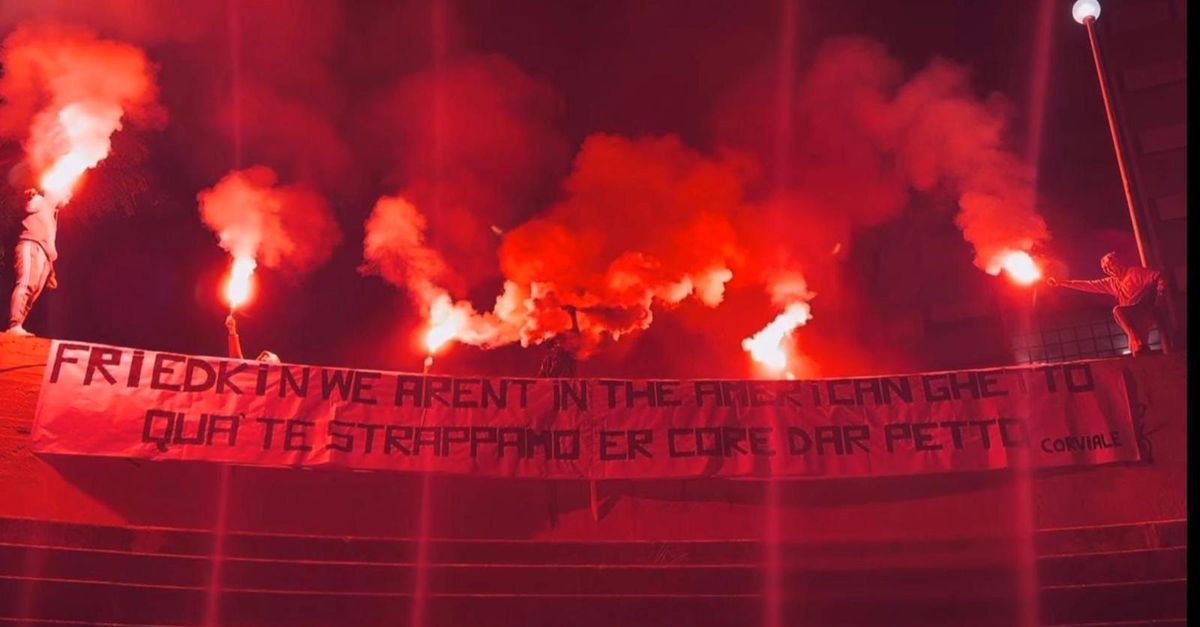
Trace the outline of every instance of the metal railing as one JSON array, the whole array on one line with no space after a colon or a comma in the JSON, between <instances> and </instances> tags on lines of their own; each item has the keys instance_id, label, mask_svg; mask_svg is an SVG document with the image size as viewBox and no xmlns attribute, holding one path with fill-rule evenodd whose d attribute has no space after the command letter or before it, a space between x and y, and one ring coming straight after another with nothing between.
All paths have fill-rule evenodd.
<instances>
[{"instance_id":1,"label":"metal railing","mask_svg":"<svg viewBox=\"0 0 1200 627\"><path fill-rule=\"evenodd\" d=\"M1131 354L1127 336L1109 313L1107 316L1093 315L1075 320L1070 323L1048 324L1024 333L1014 335L1011 342L1014 360L1018 363L1037 363L1067 361L1094 358L1117 357ZM1153 351L1162 351L1162 345L1159 330L1155 328L1149 333L1147 348Z\"/></svg>"}]
</instances>

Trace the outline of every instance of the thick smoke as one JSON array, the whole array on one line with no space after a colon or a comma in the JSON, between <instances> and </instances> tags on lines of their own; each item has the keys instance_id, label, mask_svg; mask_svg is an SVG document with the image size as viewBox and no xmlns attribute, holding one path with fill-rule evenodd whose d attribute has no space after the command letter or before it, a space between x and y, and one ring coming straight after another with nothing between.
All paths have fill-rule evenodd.
<instances>
[{"instance_id":1,"label":"thick smoke","mask_svg":"<svg viewBox=\"0 0 1200 627\"><path fill-rule=\"evenodd\" d=\"M142 50L124 43L99 39L87 30L48 25L18 27L3 42L3 76L0 80L0 137L22 141L26 154L25 163L39 192L54 205L63 205L68 201L80 176L108 156L111 149L111 138L127 118L143 123L161 121L161 110L155 107L156 89L151 66Z\"/></svg>"},{"instance_id":2,"label":"thick smoke","mask_svg":"<svg viewBox=\"0 0 1200 627\"><path fill-rule=\"evenodd\" d=\"M570 156L565 141L555 127L561 105L554 90L499 55L466 55L450 62L438 71L419 71L404 77L374 100L372 108L359 120L364 145L370 153L381 155L384 179L394 181L395 189L422 212L438 250L455 263L448 284L458 293L496 276L496 249L499 241L493 230L513 227L533 211L540 195L555 187Z\"/></svg>"},{"instance_id":3,"label":"thick smoke","mask_svg":"<svg viewBox=\"0 0 1200 627\"><path fill-rule=\"evenodd\" d=\"M430 315L431 326L448 325L452 337L475 344L537 343L570 327L564 306L575 306L590 348L650 326L656 312L692 298L715 308L736 271L745 270L749 280L761 283L782 313L766 338L754 341L756 358L778 349L791 331L809 320L812 295L804 278L811 267L832 262L851 243L856 229L896 219L918 191L957 206L955 220L975 250L976 265L994 274L998 257L1009 250L1029 250L1048 237L1044 223L1034 210L1029 172L1005 145L1006 111L996 103L975 97L963 69L938 60L909 78L879 44L861 39L840 39L824 45L797 86L788 184L767 192L759 205L747 202L747 189L756 183L757 162L743 153L721 151L708 156L671 137L633 139L599 133L586 139L563 186L563 198L536 217L506 232L498 254L506 288L493 312L480 316L467 301L454 301L442 287L449 276L448 265L427 240L421 202L382 200L368 226L367 258L385 277L409 288ZM770 142L740 141L735 132L730 142L769 155ZM461 225L478 234L487 232L478 221ZM755 118L744 105L736 119Z\"/></svg>"},{"instance_id":4,"label":"thick smoke","mask_svg":"<svg viewBox=\"0 0 1200 627\"><path fill-rule=\"evenodd\" d=\"M980 102L971 92L965 69L943 61L936 61L901 87L891 104L892 124L883 131L882 146L893 145L916 190L929 191L946 184L958 195L958 212L955 219L965 238L975 248L975 264L993 275L999 271L998 258L1010 250L1028 251L1048 238L1045 222L1035 209L1032 170L1005 146L1006 117L1003 111Z\"/></svg>"},{"instance_id":5,"label":"thick smoke","mask_svg":"<svg viewBox=\"0 0 1200 627\"><path fill-rule=\"evenodd\" d=\"M787 219L767 220L773 233L758 233L771 246L784 236L803 245L789 255L802 263L827 254L840 243L849 243L856 227L876 225L898 217L916 192L949 195L957 209L955 221L974 248L976 266L995 274L997 257L1007 250L1030 250L1048 239L1046 225L1035 209L1031 170L1007 146L1008 113L999 97L979 98L972 90L966 69L938 58L910 77L879 42L861 38L837 38L824 43L796 87L789 164L783 188L775 191L772 206ZM764 118L775 82L749 82L730 100L717 125L727 141L753 148L759 155L770 155L778 138L769 136L769 129L748 129L739 120Z\"/></svg>"},{"instance_id":6,"label":"thick smoke","mask_svg":"<svg viewBox=\"0 0 1200 627\"><path fill-rule=\"evenodd\" d=\"M273 167L285 180L304 180L324 191L343 190L355 183L353 154L337 124L347 105L347 91L329 67L345 25L341 3L322 0L260 0L234 3L187 0L118 0L102 2L91 0L7 0L0 4L0 28L27 23L54 22L89 26L102 34L145 47L162 67L162 98L174 121L165 132L174 145L187 147L172 157L187 165L197 180L213 180L240 163L260 163ZM105 65L94 75L103 77Z\"/></svg>"},{"instance_id":7,"label":"thick smoke","mask_svg":"<svg viewBox=\"0 0 1200 627\"><path fill-rule=\"evenodd\" d=\"M230 173L211 188L200 192L198 198L203 222L218 235L221 246L236 258L250 258L267 267L280 269L293 274L302 274L325 262L341 240L341 234L324 199L304 184L278 185L275 171L263 166L257 166Z\"/></svg>"},{"instance_id":8,"label":"thick smoke","mask_svg":"<svg viewBox=\"0 0 1200 627\"><path fill-rule=\"evenodd\" d=\"M878 310L869 285L855 286L860 277L849 276L844 262L852 253L855 239L865 231L901 218L915 199L949 213L974 251L975 266L993 274L999 271L999 260L1009 251L1033 251L1049 237L1046 225L1035 209L1031 172L1009 147L1008 108L999 96L979 97L971 87L967 70L939 58L912 74L878 42L855 36L828 40L818 48L810 65L800 72L789 98L778 98L779 78L765 75L748 80L729 96L714 121L721 143L749 150L774 166L777 174L770 187L756 189L764 210L752 220L738 223L755 253L748 261L748 271L762 279L781 313L803 298L781 303L773 288L789 275L800 271L822 298L814 303L818 318L822 306L836 308L839 317L830 326L853 331L839 340L838 355L820 356L834 359L854 349L848 344L880 342L871 332L896 313ZM779 101L787 102L788 136L776 135ZM918 273L916 265L902 260L897 272Z\"/></svg>"},{"instance_id":9,"label":"thick smoke","mask_svg":"<svg viewBox=\"0 0 1200 627\"><path fill-rule=\"evenodd\" d=\"M691 298L713 308L722 302L726 285L745 254L732 221L735 215L746 211L744 193L746 180L753 172L749 164L736 156L708 157L684 145L677 137L635 139L595 134L585 141L575 160L575 168L564 184L565 198L542 215L507 233L499 255L505 277L521 285L544 285L559 303L577 306L583 313L584 328L598 337L605 334L614 339L650 325L655 307L671 307Z\"/></svg>"},{"instance_id":10,"label":"thick smoke","mask_svg":"<svg viewBox=\"0 0 1200 627\"><path fill-rule=\"evenodd\" d=\"M470 343L493 346L518 341L529 346L571 327L564 306L576 307L588 349L651 325L655 309L670 308L690 298L713 308L723 300L725 287L744 254L731 218L745 210L743 192L750 165L735 156L708 158L671 137L636 140L597 134L586 140L564 185L565 198L540 216L504 234L499 260L507 283L492 312L481 317L467 302L452 303L437 285L447 266L441 255L425 244L425 219L413 204L401 198L382 198L368 222L365 252L370 268L413 293L418 303L431 309L431 325L448 320L463 330L456 339Z\"/></svg>"},{"instance_id":11,"label":"thick smoke","mask_svg":"<svg viewBox=\"0 0 1200 627\"><path fill-rule=\"evenodd\" d=\"M535 344L570 327L565 305L576 306L590 350L647 327L665 310L692 301L715 307L741 287L767 292L776 311L758 312L763 322L820 292L811 313L823 323L822 306L871 299L838 273L861 230L898 219L915 197L946 208L974 249L976 266L994 272L994 259L1006 250L1033 250L1049 236L1033 205L1029 172L1007 147L1008 113L999 98L978 96L963 69L941 59L910 73L877 42L847 37L822 44L789 93L788 124L777 127L778 77L746 82L718 111L715 137L701 148L670 136L590 135L572 161L560 127L565 105L553 87L501 56L467 53L452 40L436 53L425 5L387 8L322 0L267 0L232 3L126 0L106 4L83 0L11 0L0 5L0 28L31 19L90 25L103 35L142 44L163 67L163 97L174 121L165 134L188 177L208 183L242 163L262 163L294 186L277 186L274 174L234 173L206 195L257 208L246 215L206 210L206 221L230 248L251 248L262 263L304 271L327 259L339 236L321 197L361 210L383 193L368 221L364 249L368 269L409 291L430 326L454 329L454 338L477 345ZM6 60L0 133L23 140L43 102L7 93L27 86ZM778 128L788 128L786 168L782 177L757 177L780 166ZM469 298L500 286L495 302L476 310ZM125 118L151 110L153 88L145 99L130 103ZM105 64L87 75L105 81L118 64ZM704 332L715 337L727 329L715 321ZM453 40L468 31L449 24Z\"/></svg>"},{"instance_id":12,"label":"thick smoke","mask_svg":"<svg viewBox=\"0 0 1200 627\"><path fill-rule=\"evenodd\" d=\"M364 272L378 274L396 285L409 288L416 300L427 307L432 300L426 295L445 282L450 271L441 254L426 244L427 221L424 215L410 202L403 197L382 197L376 204L366 224L366 237L364 243L364 256L367 262L362 268Z\"/></svg>"},{"instance_id":13,"label":"thick smoke","mask_svg":"<svg viewBox=\"0 0 1200 627\"><path fill-rule=\"evenodd\" d=\"M522 340L522 330L529 321L535 320L536 309L529 290L510 281L505 283L504 292L498 297L493 312L479 314L470 302L463 300L455 301L443 286L451 272L442 254L426 243L427 222L425 216L407 199L397 196L381 198L376 204L365 226L364 257L366 261L360 269L364 274L378 274L393 284L405 288L428 320L431 328L426 337L427 348L432 352L451 339L489 348Z\"/></svg>"}]
</instances>

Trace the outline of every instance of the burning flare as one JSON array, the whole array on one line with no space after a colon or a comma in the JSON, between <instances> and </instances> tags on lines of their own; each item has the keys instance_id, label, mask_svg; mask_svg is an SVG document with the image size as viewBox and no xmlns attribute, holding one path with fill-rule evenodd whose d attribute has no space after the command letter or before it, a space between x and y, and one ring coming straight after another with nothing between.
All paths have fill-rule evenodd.
<instances>
[{"instance_id":1,"label":"burning flare","mask_svg":"<svg viewBox=\"0 0 1200 627\"><path fill-rule=\"evenodd\" d=\"M796 302L791 304L771 322L752 337L743 340L742 348L751 355L752 359L774 372L786 371L788 365L788 356L783 344L784 340L797 328L807 323L811 318L810 307L807 302ZM788 379L794 378L791 371L784 372Z\"/></svg>"},{"instance_id":2,"label":"burning flare","mask_svg":"<svg viewBox=\"0 0 1200 627\"><path fill-rule=\"evenodd\" d=\"M604 343L616 341L649 327L657 314L694 300L707 307L718 307L744 255L731 214L745 210L742 163L731 156L708 157L671 136L636 140L602 134L589 137L576 160L575 171L564 184L566 198L537 217L508 229L491 229L501 237L499 255L505 283L489 310L476 310L471 301L452 299L469 287L457 257L453 266L426 239L429 222L413 199L402 195L380 197L366 224L363 273L377 273L392 283L407 288L429 325L424 344L433 349L451 340L490 349L519 341L523 347L539 344L573 327L563 307L572 306L579 313L580 355L585 357Z\"/></svg>"},{"instance_id":3,"label":"burning flare","mask_svg":"<svg viewBox=\"0 0 1200 627\"><path fill-rule=\"evenodd\" d=\"M111 148L110 135L121 127L120 120L122 113L121 107L100 105L86 106L76 102L62 108L57 115L58 133L68 152L58 157L40 177L39 188L44 195L56 205L65 204L71 196L74 188L85 172L95 166L107 156Z\"/></svg>"},{"instance_id":4,"label":"burning flare","mask_svg":"<svg viewBox=\"0 0 1200 627\"><path fill-rule=\"evenodd\" d=\"M233 260L224 295L232 311L245 304L252 294L253 288L251 278L258 265L297 274L306 272L327 260L342 236L323 198L304 185L279 185L274 171L262 165L228 173L216 185L199 193L198 198L201 217L205 224L217 234L221 247L229 252Z\"/></svg>"},{"instance_id":5,"label":"burning flare","mask_svg":"<svg viewBox=\"0 0 1200 627\"><path fill-rule=\"evenodd\" d=\"M246 303L252 294L253 286L252 277L257 265L254 259L250 257L234 257L231 267L229 277L225 286L224 295L230 307L231 312L236 310Z\"/></svg>"},{"instance_id":6,"label":"burning flare","mask_svg":"<svg viewBox=\"0 0 1200 627\"><path fill-rule=\"evenodd\" d=\"M997 262L996 271L992 274L997 274L1002 270L1008 275L1011 280L1021 285L1030 285L1040 280L1043 275L1041 269L1030 255L1024 251L1009 251L1002 254Z\"/></svg>"},{"instance_id":7,"label":"burning flare","mask_svg":"<svg viewBox=\"0 0 1200 627\"><path fill-rule=\"evenodd\" d=\"M141 49L119 42L99 39L87 31L46 24L36 26L20 26L7 37L0 48L0 64L4 69L0 84L0 137L19 139L26 149L26 162L35 177L38 195L56 209L67 204L84 174L105 159L111 153L111 136L123 127L123 120L127 115L154 122L156 89L150 64Z\"/></svg>"},{"instance_id":8,"label":"burning flare","mask_svg":"<svg viewBox=\"0 0 1200 627\"><path fill-rule=\"evenodd\" d=\"M455 307L447 294L442 293L434 301L431 306L429 315L430 327L425 336L425 345L430 357L442 348L446 343L459 337L467 323L468 315L460 308Z\"/></svg>"}]
</instances>

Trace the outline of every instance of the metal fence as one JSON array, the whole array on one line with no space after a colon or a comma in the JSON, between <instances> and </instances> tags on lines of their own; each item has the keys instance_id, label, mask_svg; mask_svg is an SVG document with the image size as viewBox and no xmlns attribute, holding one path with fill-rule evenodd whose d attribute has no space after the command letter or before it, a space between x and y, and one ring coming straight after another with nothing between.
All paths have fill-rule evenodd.
<instances>
[{"instance_id":1,"label":"metal fence","mask_svg":"<svg viewBox=\"0 0 1200 627\"><path fill-rule=\"evenodd\" d=\"M1013 359L1018 363L1038 363L1121 356L1131 353L1127 335L1110 315L1102 317L1098 315L1074 320L1070 323L1051 324L1036 328L1027 333L1017 333L1012 338ZM1161 351L1162 347L1160 336L1157 328L1149 333L1147 348L1154 351Z\"/></svg>"}]
</instances>

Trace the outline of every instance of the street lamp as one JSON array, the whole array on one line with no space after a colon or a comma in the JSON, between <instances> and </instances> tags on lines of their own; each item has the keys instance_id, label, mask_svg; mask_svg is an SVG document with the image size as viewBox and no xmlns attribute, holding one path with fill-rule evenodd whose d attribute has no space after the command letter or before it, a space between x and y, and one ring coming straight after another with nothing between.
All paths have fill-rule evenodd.
<instances>
[{"instance_id":1,"label":"street lamp","mask_svg":"<svg viewBox=\"0 0 1200 627\"><path fill-rule=\"evenodd\" d=\"M1118 130L1116 117L1107 77L1099 49L1095 24L1101 12L1099 0L1077 0L1072 7L1072 17L1086 28L1088 34L1099 83L1106 111L1109 128L1129 211L1140 260L1142 267L1150 267L1144 236L1145 224L1138 210L1133 193L1124 150Z\"/></svg>"},{"instance_id":2,"label":"street lamp","mask_svg":"<svg viewBox=\"0 0 1200 627\"><path fill-rule=\"evenodd\" d=\"M1098 18L1101 11L1101 7L1098 0L1077 0L1072 7L1072 15L1078 23L1083 24L1089 18L1094 20Z\"/></svg>"}]
</instances>

